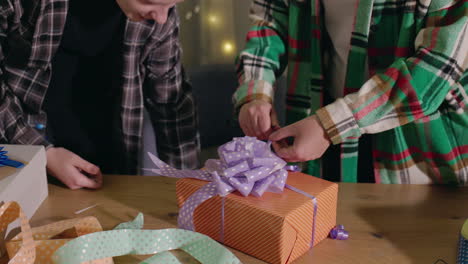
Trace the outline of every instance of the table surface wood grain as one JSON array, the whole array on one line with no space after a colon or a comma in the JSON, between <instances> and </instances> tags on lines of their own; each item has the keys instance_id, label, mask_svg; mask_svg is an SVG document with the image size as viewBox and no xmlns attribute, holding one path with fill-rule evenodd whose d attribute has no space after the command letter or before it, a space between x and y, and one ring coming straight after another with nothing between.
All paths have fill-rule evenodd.
<instances>
[{"instance_id":1,"label":"table surface wood grain","mask_svg":"<svg viewBox=\"0 0 468 264\"><path fill-rule=\"evenodd\" d=\"M456 263L458 237L463 223L468 217L468 187L429 186L425 185L395 185L339 183L338 219L336 223L345 225L350 234L349 240L342 241L326 239L294 263L332 263L336 264L367 263L383 264L388 263L452 264ZM163 177L139 176L105 175L105 186L99 190L78 190L74 191L55 185L49 185L49 196L30 221L33 227L65 219L91 215L98 218L104 229L112 229L119 223L132 220L140 212L144 213L146 229L176 228L178 210L175 194L175 179ZM127 256L114 258L115 263L136 263L148 256ZM266 263L237 251L232 250L243 263ZM181 252L175 252L179 258L188 263L195 262ZM76 211L97 204L97 206L77 215Z\"/></svg>"}]
</instances>

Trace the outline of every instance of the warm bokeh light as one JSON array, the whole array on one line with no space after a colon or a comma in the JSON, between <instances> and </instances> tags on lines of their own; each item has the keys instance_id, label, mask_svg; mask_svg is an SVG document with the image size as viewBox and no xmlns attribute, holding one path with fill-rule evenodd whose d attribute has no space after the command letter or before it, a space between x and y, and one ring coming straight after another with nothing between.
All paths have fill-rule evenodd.
<instances>
[{"instance_id":1,"label":"warm bokeh light","mask_svg":"<svg viewBox=\"0 0 468 264\"><path fill-rule=\"evenodd\" d=\"M208 21L213 25L217 25L219 23L219 19L216 15L212 14L208 16Z\"/></svg>"},{"instance_id":2,"label":"warm bokeh light","mask_svg":"<svg viewBox=\"0 0 468 264\"><path fill-rule=\"evenodd\" d=\"M232 42L228 41L224 41L222 45L222 49L223 53L228 55L232 54L235 50L235 48Z\"/></svg>"}]
</instances>

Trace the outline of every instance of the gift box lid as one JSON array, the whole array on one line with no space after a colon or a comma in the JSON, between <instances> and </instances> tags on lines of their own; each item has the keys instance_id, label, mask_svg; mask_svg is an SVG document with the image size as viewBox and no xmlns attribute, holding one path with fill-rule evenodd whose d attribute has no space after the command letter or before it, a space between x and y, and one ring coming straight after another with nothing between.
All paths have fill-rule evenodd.
<instances>
[{"instance_id":1,"label":"gift box lid","mask_svg":"<svg viewBox=\"0 0 468 264\"><path fill-rule=\"evenodd\" d=\"M25 145L0 145L0 147L4 147L3 151L8 151L7 156L10 159L22 162L26 165L19 169L13 167L5 166L0 166L0 202L15 201L22 207L27 217L31 218L48 194L46 168L46 154L43 146ZM10 225L10 229L14 227L14 225Z\"/></svg>"}]
</instances>

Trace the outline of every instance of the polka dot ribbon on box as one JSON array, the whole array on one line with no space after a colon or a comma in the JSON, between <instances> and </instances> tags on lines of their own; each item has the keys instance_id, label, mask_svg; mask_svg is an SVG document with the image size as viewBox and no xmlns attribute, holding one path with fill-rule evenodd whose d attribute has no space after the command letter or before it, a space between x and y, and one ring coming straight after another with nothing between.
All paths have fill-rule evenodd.
<instances>
[{"instance_id":1,"label":"polka dot ribbon on box","mask_svg":"<svg viewBox=\"0 0 468 264\"><path fill-rule=\"evenodd\" d=\"M26 217L16 202L9 202L0 207L0 224L3 231L10 223L19 217L21 221L21 233L5 244L10 258L9 264L47 264L51 263L62 264L84 263L97 264L108 264L113 263L112 256L156 254L140 263L152 264L157 263L180 263L178 259L167 251L180 249L186 252L202 263L210 264L225 263L239 264L240 262L231 252L215 241L204 235L186 230L174 229L152 230L140 230L143 226L143 215L139 214L133 221L120 224L112 231L102 231L101 226L95 217L87 217L62 221L31 229Z\"/></svg>"},{"instance_id":2,"label":"polka dot ribbon on box","mask_svg":"<svg viewBox=\"0 0 468 264\"><path fill-rule=\"evenodd\" d=\"M298 167L294 165L289 165L282 159L272 152L270 142L267 143L256 139L255 137L238 137L218 148L218 154L221 159L210 159L205 164L205 169L201 170L179 170L171 167L149 152L148 154L156 167L155 169L145 169L158 175L176 178L191 178L203 180L208 182L187 199L180 209L178 220L178 227L188 230L195 231L193 220L194 210L205 201L218 195L224 197L232 192L237 191L244 196L252 195L260 198L266 192L282 193L285 187L310 198L313 203L313 211L311 248L314 243L315 229L315 219L318 207L316 197L285 183L288 177L288 171L298 171ZM348 238L348 233L341 224L332 230L330 237L334 239L344 240ZM221 209L221 234L220 241L224 241L224 200L223 198Z\"/></svg>"}]
</instances>

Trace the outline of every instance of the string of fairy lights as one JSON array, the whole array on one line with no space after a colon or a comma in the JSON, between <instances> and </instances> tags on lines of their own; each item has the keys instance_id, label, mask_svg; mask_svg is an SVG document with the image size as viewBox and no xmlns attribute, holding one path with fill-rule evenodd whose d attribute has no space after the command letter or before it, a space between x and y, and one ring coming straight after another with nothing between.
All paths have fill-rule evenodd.
<instances>
[{"instance_id":1,"label":"string of fairy lights","mask_svg":"<svg viewBox=\"0 0 468 264\"><path fill-rule=\"evenodd\" d=\"M214 28L218 28L222 23L223 22L221 17L215 13L209 13L211 14L207 14L204 20L207 24L207 26ZM221 52L225 55L233 55L236 51L234 43L232 40L222 40L221 43L220 48ZM201 7L197 4L190 10L185 13L185 20L188 21L192 20L196 15L200 15Z\"/></svg>"}]
</instances>

